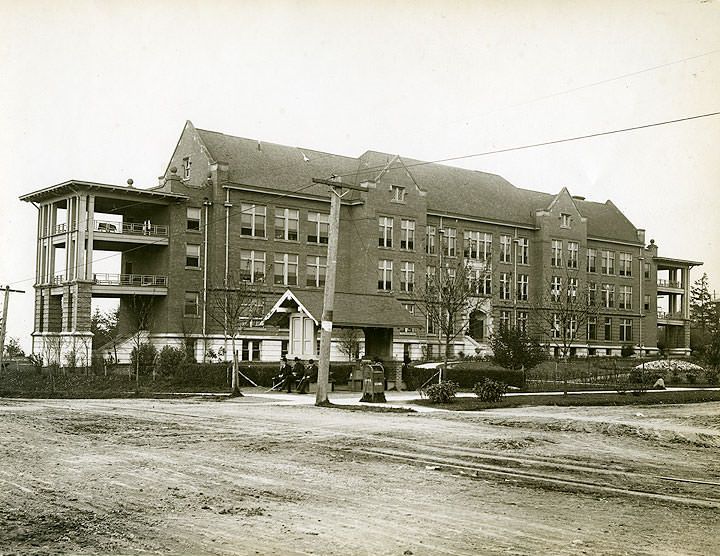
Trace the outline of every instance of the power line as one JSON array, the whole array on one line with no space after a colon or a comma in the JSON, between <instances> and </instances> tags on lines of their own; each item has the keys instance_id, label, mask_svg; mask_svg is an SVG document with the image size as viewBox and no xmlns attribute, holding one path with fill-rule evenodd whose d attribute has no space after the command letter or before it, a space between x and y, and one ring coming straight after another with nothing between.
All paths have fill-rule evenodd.
<instances>
[{"instance_id":1,"label":"power line","mask_svg":"<svg viewBox=\"0 0 720 556\"><path fill-rule=\"evenodd\" d=\"M717 111L698 115L629 127L558 139L487 151L465 155L444 158L431 161L424 161L407 164L403 163L404 168L416 167L426 165L447 162L515 151L538 147L551 145L598 137L650 128L720 115L720 111ZM378 166L365 168L359 173L368 172L372 172L387 168L388 171L400 169L398 168L388 168L387 164ZM345 174L340 177L345 177L353 175L357 173L352 174Z\"/></svg>"}]
</instances>

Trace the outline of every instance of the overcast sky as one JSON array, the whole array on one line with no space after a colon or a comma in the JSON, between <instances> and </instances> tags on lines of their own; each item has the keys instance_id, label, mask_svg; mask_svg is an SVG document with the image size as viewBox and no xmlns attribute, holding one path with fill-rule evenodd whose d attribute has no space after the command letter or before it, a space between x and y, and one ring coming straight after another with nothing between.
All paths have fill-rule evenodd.
<instances>
[{"instance_id":1,"label":"overcast sky","mask_svg":"<svg viewBox=\"0 0 720 556\"><path fill-rule=\"evenodd\" d=\"M32 321L36 209L17 196L73 178L123 185L130 176L139 188L157 185L186 119L203 129L354 156L373 149L424 160L435 160L664 121L720 111L720 4L717 0L585 1L287 1L66 1L0 0L0 234L3 250L0 259L0 282L28 291L11 299L9 333L28 347ZM693 276L706 272L720 294L720 117L715 116L615 135L462 160L451 164L500 174L517 186L556 194L564 185L573 193L601 203L610 198L648 238L656 239L661 255L706 262Z\"/></svg>"}]
</instances>

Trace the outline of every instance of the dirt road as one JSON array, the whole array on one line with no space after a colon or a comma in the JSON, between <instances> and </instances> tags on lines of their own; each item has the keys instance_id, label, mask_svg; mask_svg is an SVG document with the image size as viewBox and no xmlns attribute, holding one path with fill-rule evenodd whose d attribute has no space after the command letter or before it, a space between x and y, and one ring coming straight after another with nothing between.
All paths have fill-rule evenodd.
<instances>
[{"instance_id":1,"label":"dirt road","mask_svg":"<svg viewBox=\"0 0 720 556\"><path fill-rule=\"evenodd\" d=\"M372 413L276 403L293 397L250 397L234 400L120 400L0 401L0 554L415 554L720 554L720 403L624 408L520 408L472 413Z\"/></svg>"}]
</instances>

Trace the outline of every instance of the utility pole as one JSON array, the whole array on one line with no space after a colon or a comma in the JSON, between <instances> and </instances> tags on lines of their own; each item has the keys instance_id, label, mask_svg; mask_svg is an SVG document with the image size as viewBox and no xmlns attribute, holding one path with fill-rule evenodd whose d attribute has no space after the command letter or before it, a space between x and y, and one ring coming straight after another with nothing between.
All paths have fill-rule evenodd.
<instances>
[{"instance_id":1,"label":"utility pole","mask_svg":"<svg viewBox=\"0 0 720 556\"><path fill-rule=\"evenodd\" d=\"M4 349L7 326L7 322L9 299L9 293L25 293L25 291L12 289L7 285L4 290L4 298L2 320L0 324L0 371L2 371L4 363Z\"/></svg>"},{"instance_id":2,"label":"utility pole","mask_svg":"<svg viewBox=\"0 0 720 556\"><path fill-rule=\"evenodd\" d=\"M330 354L336 275L336 267L339 238L339 231L341 200L348 191L342 192L342 189L366 191L366 189L358 186L348 185L343 185L336 176L331 176L331 180L312 178L313 183L326 185L330 186L331 206L329 221L327 267L324 294L323 310L321 320L321 337L319 358L318 383L316 398L316 405L320 406L329 404L327 386L329 378Z\"/></svg>"}]
</instances>

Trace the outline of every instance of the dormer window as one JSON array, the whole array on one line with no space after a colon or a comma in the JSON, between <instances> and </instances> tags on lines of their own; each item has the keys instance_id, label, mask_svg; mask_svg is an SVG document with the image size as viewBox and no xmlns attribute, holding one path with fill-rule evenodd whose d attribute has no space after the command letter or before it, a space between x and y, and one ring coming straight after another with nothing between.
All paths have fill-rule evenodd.
<instances>
[{"instance_id":1,"label":"dormer window","mask_svg":"<svg viewBox=\"0 0 720 556\"><path fill-rule=\"evenodd\" d=\"M569 214L561 213L560 220L561 218L561 228L570 228L571 219L571 215Z\"/></svg>"},{"instance_id":2,"label":"dormer window","mask_svg":"<svg viewBox=\"0 0 720 556\"><path fill-rule=\"evenodd\" d=\"M189 179L190 177L191 161L189 157L185 157L184 159L183 157L183 179Z\"/></svg>"},{"instance_id":3,"label":"dormer window","mask_svg":"<svg viewBox=\"0 0 720 556\"><path fill-rule=\"evenodd\" d=\"M405 187L395 185L391 185L391 192L392 196L391 198L392 202L405 203L406 191Z\"/></svg>"}]
</instances>

